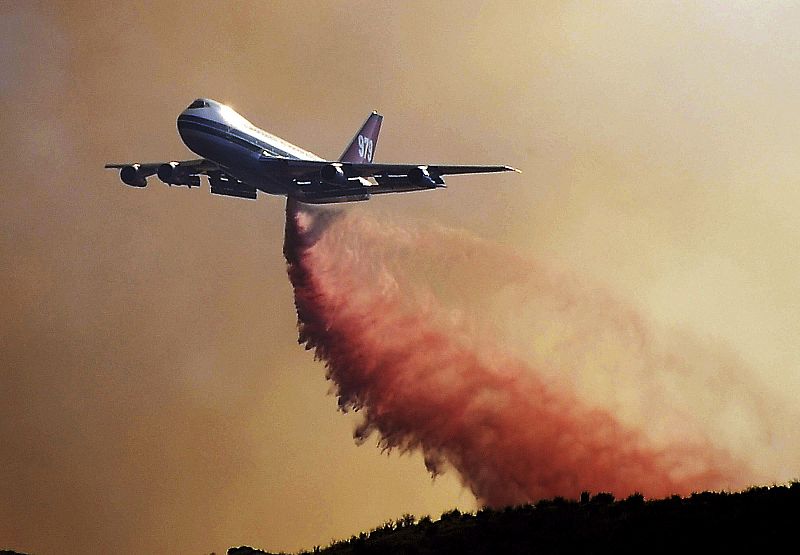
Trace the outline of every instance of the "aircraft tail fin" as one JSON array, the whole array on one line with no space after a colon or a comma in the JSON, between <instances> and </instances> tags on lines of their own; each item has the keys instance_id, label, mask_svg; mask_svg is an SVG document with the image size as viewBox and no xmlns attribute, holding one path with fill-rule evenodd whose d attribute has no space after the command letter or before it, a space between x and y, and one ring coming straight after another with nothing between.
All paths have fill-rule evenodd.
<instances>
[{"instance_id":1,"label":"aircraft tail fin","mask_svg":"<svg viewBox=\"0 0 800 555\"><path fill-rule=\"evenodd\" d=\"M374 111L369 116L363 125L354 137L339 159L340 162L361 163L372 163L383 116Z\"/></svg>"}]
</instances>

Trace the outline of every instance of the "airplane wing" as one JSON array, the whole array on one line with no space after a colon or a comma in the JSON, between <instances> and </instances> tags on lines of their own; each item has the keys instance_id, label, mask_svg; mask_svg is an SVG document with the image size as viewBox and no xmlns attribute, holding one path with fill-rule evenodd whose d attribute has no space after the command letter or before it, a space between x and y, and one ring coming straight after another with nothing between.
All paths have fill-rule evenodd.
<instances>
[{"instance_id":1,"label":"airplane wing","mask_svg":"<svg viewBox=\"0 0 800 555\"><path fill-rule=\"evenodd\" d=\"M320 160L303 160L266 156L261 160L265 173L295 182L298 186L293 195L308 202L339 202L349 200L363 200L374 194L428 190L445 186L443 175L489 173L511 171L520 171L508 166L490 165L426 165L336 162ZM237 180L215 162L203 158L183 161L136 163L119 163L105 164L106 169L120 169L120 179L132 187L146 187L147 178L154 175L167 184L197 187L201 186L200 175L208 175L211 193L253 199L257 197L256 186Z\"/></svg>"},{"instance_id":2,"label":"airplane wing","mask_svg":"<svg viewBox=\"0 0 800 555\"><path fill-rule=\"evenodd\" d=\"M492 173L518 170L509 166L499 165L450 165L432 164L428 165L371 163L356 163L290 159L265 157L262 161L265 166L271 166L278 172L299 182L309 181L309 185L304 188L306 198L328 198L358 196L356 195L427 190L445 186L443 175ZM372 178L372 182L366 178Z\"/></svg>"},{"instance_id":3,"label":"airplane wing","mask_svg":"<svg viewBox=\"0 0 800 555\"><path fill-rule=\"evenodd\" d=\"M427 169L430 174L440 176L447 175L493 173L510 171L521 172L515 168L503 165L440 165L436 164L426 165L394 164L379 164L342 164L347 166L346 171L351 171L362 177L399 177L408 176L418 169Z\"/></svg>"},{"instance_id":4,"label":"airplane wing","mask_svg":"<svg viewBox=\"0 0 800 555\"><path fill-rule=\"evenodd\" d=\"M211 193L221 195L252 199L257 199L257 191L255 187L239 180L228 174L215 162L205 159L193 159L195 160L143 163L120 163L106 164L105 168L120 170L120 178L126 184L137 187L145 187L147 183L147 177L157 174L160 180L170 185L182 185L190 188L201 186L200 175L208 175Z\"/></svg>"},{"instance_id":5,"label":"airplane wing","mask_svg":"<svg viewBox=\"0 0 800 555\"><path fill-rule=\"evenodd\" d=\"M207 174L208 171L218 170L219 166L215 163L209 160L203 159L195 159L193 160L179 161L136 163L111 163L104 166L107 169L117 169L134 168L136 172L139 176L146 177L156 174L161 166L170 165L174 168L179 168L181 172L187 175L194 175Z\"/></svg>"},{"instance_id":6,"label":"airplane wing","mask_svg":"<svg viewBox=\"0 0 800 555\"><path fill-rule=\"evenodd\" d=\"M204 159L193 159L195 160L160 162L134 163L113 163L104 165L105 169L119 169L121 181L129 185L139 187L146 186L146 178L157 174L160 179L169 185L184 185L189 187L200 186L199 175L215 176L223 173L217 163Z\"/></svg>"},{"instance_id":7,"label":"airplane wing","mask_svg":"<svg viewBox=\"0 0 800 555\"><path fill-rule=\"evenodd\" d=\"M377 179L381 177L404 177L412 175L418 170L426 170L432 175L441 176L445 175L489 173L511 171L520 172L511 166L499 165L459 165L362 163L335 162L311 160L299 160L279 158L265 158L263 163L268 164L272 163L284 165L290 175L296 178L320 172L326 166L340 167L347 177L373 177Z\"/></svg>"},{"instance_id":8,"label":"airplane wing","mask_svg":"<svg viewBox=\"0 0 800 555\"><path fill-rule=\"evenodd\" d=\"M198 170L197 174L218 168L218 164L205 159L195 159L184 161L174 162L176 164L183 168L190 170ZM104 166L107 169L121 169L130 166L137 166L143 171L147 171L151 175L157 174L158 167L166 163L168 164L172 162L149 162L147 163L111 163Z\"/></svg>"}]
</instances>

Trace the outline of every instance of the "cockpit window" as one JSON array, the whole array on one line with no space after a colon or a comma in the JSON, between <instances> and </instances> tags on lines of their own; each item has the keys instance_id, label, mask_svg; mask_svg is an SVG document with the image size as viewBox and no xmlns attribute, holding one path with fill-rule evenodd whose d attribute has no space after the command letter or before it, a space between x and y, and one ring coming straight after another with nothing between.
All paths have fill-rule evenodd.
<instances>
[{"instance_id":1,"label":"cockpit window","mask_svg":"<svg viewBox=\"0 0 800 555\"><path fill-rule=\"evenodd\" d=\"M204 101L205 100L198 99L189 105L188 109L204 108L209 106L208 102Z\"/></svg>"}]
</instances>

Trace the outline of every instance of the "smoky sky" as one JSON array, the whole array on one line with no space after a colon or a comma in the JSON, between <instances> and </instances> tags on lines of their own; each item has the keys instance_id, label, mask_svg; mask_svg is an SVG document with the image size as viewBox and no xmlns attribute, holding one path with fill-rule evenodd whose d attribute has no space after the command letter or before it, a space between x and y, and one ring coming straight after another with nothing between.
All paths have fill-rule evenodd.
<instances>
[{"instance_id":1,"label":"smoky sky","mask_svg":"<svg viewBox=\"0 0 800 555\"><path fill-rule=\"evenodd\" d=\"M422 514L477 506L453 472L431 480L419 455L387 454L352 442L353 418L338 413L321 365L296 344L296 314L281 252L284 202L276 197L249 202L154 184L141 191L123 187L104 162L191 158L175 131L176 115L198 95L229 103L256 124L323 156L336 156L371 109L385 115L376 161L510 164L524 169L524 175L452 178L446 191L375 199L361 209L399 221L430 222L476 235L557 267L621 299L654 322L726 353L749 372L748 388L785 401L800 391L797 278L800 271L796 144L800 143L798 9L724 2L690 6L614 3L596 7L530 3L440 4L305 3L188 3L115 6L89 2L77 6L25 3L0 6L0 160L3 172L0 245L3 279L0 333L0 547L46 553L101 551L201 553L247 543L279 551L324 544L408 512ZM525 318L506 321L509 341L525 352ZM763 473L783 478L797 470L769 466ZM480 275L461 265L461 279L482 282ZM734 403L724 421L738 421Z\"/></svg>"}]
</instances>

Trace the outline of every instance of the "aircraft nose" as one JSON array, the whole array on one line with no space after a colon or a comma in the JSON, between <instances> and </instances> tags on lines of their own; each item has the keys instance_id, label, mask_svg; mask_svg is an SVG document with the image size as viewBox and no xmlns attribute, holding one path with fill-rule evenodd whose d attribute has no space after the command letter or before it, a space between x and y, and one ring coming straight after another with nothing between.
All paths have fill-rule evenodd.
<instances>
[{"instance_id":1,"label":"aircraft nose","mask_svg":"<svg viewBox=\"0 0 800 555\"><path fill-rule=\"evenodd\" d=\"M205 99L199 98L190 104L187 108L187 110L191 110L210 107L209 101Z\"/></svg>"}]
</instances>

